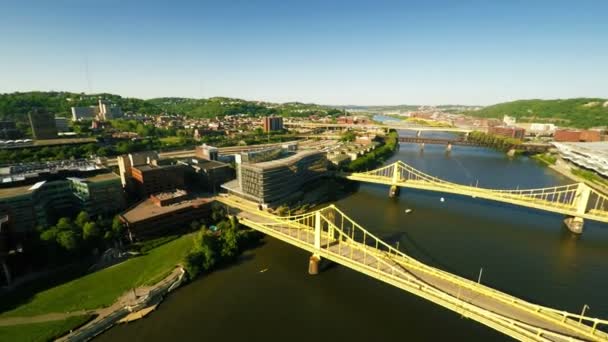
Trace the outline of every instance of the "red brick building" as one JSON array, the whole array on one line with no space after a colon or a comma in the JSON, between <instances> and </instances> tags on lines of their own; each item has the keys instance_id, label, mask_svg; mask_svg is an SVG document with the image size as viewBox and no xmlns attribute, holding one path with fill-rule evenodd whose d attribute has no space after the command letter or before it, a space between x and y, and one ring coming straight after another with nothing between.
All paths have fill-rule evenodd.
<instances>
[{"instance_id":1,"label":"red brick building","mask_svg":"<svg viewBox=\"0 0 608 342\"><path fill-rule=\"evenodd\" d=\"M555 142L594 142L601 141L601 136L599 131L589 130L574 130L560 129L555 132L554 137Z\"/></svg>"},{"instance_id":2,"label":"red brick building","mask_svg":"<svg viewBox=\"0 0 608 342\"><path fill-rule=\"evenodd\" d=\"M488 132L488 133L513 138L519 139L523 139L525 134L525 130L523 128L508 126L495 126L493 127L489 127Z\"/></svg>"},{"instance_id":3,"label":"red brick building","mask_svg":"<svg viewBox=\"0 0 608 342\"><path fill-rule=\"evenodd\" d=\"M171 191L177 188L184 188L185 182L185 166L181 165L158 166L152 165L143 165L141 166L136 166L131 168L131 173L137 193L142 197L147 197L152 194L169 191Z\"/></svg>"}]
</instances>

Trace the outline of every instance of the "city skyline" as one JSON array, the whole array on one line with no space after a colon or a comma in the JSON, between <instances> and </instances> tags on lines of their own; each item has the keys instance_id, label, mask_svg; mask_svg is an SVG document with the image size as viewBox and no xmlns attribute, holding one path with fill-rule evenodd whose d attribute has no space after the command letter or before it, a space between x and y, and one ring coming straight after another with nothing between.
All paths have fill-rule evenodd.
<instances>
[{"instance_id":1,"label":"city skyline","mask_svg":"<svg viewBox=\"0 0 608 342\"><path fill-rule=\"evenodd\" d=\"M486 105L520 99L540 98L607 97L608 81L608 48L602 41L608 31L608 23L601 17L608 9L608 4L600 1L567 2L563 1L490 4L480 1L466 1L457 5L446 1L416 2L309 2L288 5L277 1L217 3L213 2L168 4L150 3L145 6L110 1L103 4L87 4L71 1L48 3L31 1L27 3L3 4L0 13L1 45L6 48L0 56L0 92L50 90L95 93L104 92L139 98L172 97L206 98L220 96L275 102L301 102L331 105L396 105L403 104L436 105L443 104Z\"/></svg>"}]
</instances>

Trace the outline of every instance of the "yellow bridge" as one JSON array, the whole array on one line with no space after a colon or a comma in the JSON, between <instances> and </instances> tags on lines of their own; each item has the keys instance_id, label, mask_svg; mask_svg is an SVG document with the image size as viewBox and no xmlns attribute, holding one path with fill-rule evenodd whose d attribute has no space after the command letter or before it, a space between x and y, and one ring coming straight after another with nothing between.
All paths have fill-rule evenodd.
<instances>
[{"instance_id":1,"label":"yellow bridge","mask_svg":"<svg viewBox=\"0 0 608 342\"><path fill-rule=\"evenodd\" d=\"M306 214L284 217L276 216L257 209L257 204L231 196L220 196L217 200L231 207L230 211L239 218L240 223L312 253L308 272L316 273L317 265L322 257L377 279L449 309L465 317L470 318L514 338L525 341L608 341L608 334L598 328L608 326L608 320L593 318L537 305L442 270L427 265L390 246L363 228L333 205Z\"/></svg>"},{"instance_id":2,"label":"yellow bridge","mask_svg":"<svg viewBox=\"0 0 608 342\"><path fill-rule=\"evenodd\" d=\"M341 173L337 175L351 180L390 185L392 195L398 194L399 188L403 187L461 195L501 202L562 214L568 217L565 221L569 229L576 233L582 233L584 219L588 219L603 222L608 222L608 197L583 183L576 183L567 185L544 188L530 189L489 189L452 183L424 173L401 161L371 171L355 173Z\"/></svg>"}]
</instances>

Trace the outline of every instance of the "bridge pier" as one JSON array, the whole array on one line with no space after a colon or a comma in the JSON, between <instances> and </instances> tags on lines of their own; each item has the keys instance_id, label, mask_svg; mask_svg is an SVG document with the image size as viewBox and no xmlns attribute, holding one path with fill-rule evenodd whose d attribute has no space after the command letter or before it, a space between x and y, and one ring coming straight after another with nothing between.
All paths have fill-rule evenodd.
<instances>
[{"instance_id":1,"label":"bridge pier","mask_svg":"<svg viewBox=\"0 0 608 342\"><path fill-rule=\"evenodd\" d=\"M572 232L576 234L582 234L584 225L584 219L580 217L569 217L563 220L568 229Z\"/></svg>"},{"instance_id":2,"label":"bridge pier","mask_svg":"<svg viewBox=\"0 0 608 342\"><path fill-rule=\"evenodd\" d=\"M396 185L392 185L389 190L389 197L391 198L398 197L400 193L400 188Z\"/></svg>"},{"instance_id":3,"label":"bridge pier","mask_svg":"<svg viewBox=\"0 0 608 342\"><path fill-rule=\"evenodd\" d=\"M309 275L317 275L319 272L319 264L321 260L321 258L319 255L315 254L313 254L309 259L309 264L308 271Z\"/></svg>"}]
</instances>

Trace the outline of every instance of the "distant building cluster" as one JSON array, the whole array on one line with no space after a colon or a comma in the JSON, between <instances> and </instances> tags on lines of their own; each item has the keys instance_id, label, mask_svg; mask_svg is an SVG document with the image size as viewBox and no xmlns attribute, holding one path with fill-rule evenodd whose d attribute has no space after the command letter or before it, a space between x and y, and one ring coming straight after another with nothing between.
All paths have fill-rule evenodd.
<instances>
[{"instance_id":1,"label":"distant building cluster","mask_svg":"<svg viewBox=\"0 0 608 342\"><path fill-rule=\"evenodd\" d=\"M102 121L106 121L115 118L121 117L123 113L120 107L110 103L109 101L100 99L98 102L98 105L94 106L82 107L71 107L72 117L73 121L89 120Z\"/></svg>"}]
</instances>

